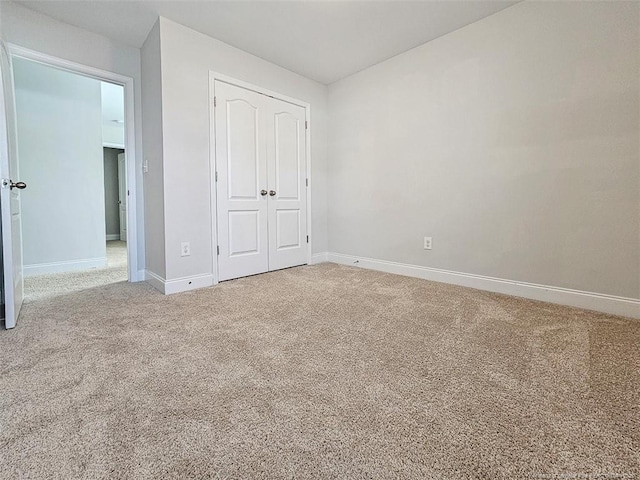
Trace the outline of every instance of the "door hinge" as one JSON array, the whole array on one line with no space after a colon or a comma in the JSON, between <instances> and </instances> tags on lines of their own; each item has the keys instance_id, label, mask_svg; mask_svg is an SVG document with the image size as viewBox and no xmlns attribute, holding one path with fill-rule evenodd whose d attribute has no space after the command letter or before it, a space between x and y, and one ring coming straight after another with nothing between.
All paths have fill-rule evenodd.
<instances>
[{"instance_id":1,"label":"door hinge","mask_svg":"<svg viewBox=\"0 0 640 480\"><path fill-rule=\"evenodd\" d=\"M306 238L306 243L309 243L309 235L307 235Z\"/></svg>"},{"instance_id":2,"label":"door hinge","mask_svg":"<svg viewBox=\"0 0 640 480\"><path fill-rule=\"evenodd\" d=\"M215 182L218 182L218 173L216 170L215 175Z\"/></svg>"},{"instance_id":3,"label":"door hinge","mask_svg":"<svg viewBox=\"0 0 640 480\"><path fill-rule=\"evenodd\" d=\"M310 186L309 185L309 179L308 178L304 179L306 180L306 187Z\"/></svg>"},{"instance_id":4,"label":"door hinge","mask_svg":"<svg viewBox=\"0 0 640 480\"><path fill-rule=\"evenodd\" d=\"M220 249L218 245L217 248L217 255L220 255Z\"/></svg>"},{"instance_id":5,"label":"door hinge","mask_svg":"<svg viewBox=\"0 0 640 480\"><path fill-rule=\"evenodd\" d=\"M305 130L309 129L308 128L308 121L305 120Z\"/></svg>"},{"instance_id":6,"label":"door hinge","mask_svg":"<svg viewBox=\"0 0 640 480\"><path fill-rule=\"evenodd\" d=\"M214 100L213 104L214 102L214 107L218 106L217 105L217 98L218 97L214 96Z\"/></svg>"}]
</instances>

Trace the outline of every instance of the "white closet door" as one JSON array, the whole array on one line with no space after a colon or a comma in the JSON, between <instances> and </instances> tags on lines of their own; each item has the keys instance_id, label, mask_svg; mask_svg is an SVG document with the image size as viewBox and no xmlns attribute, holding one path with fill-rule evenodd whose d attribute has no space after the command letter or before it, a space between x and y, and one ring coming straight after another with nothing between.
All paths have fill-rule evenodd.
<instances>
[{"instance_id":1,"label":"white closet door","mask_svg":"<svg viewBox=\"0 0 640 480\"><path fill-rule=\"evenodd\" d=\"M269 271L300 265L307 263L306 159L305 108L275 99L270 99L269 106L268 130L270 134L268 141L268 153L269 203L268 209L269 239Z\"/></svg>"},{"instance_id":2,"label":"white closet door","mask_svg":"<svg viewBox=\"0 0 640 480\"><path fill-rule=\"evenodd\" d=\"M215 110L215 124L217 183L218 265L219 281L266 272L269 268L268 229L267 160L268 98L257 93L221 82L215 82L216 105Z\"/></svg>"}]
</instances>

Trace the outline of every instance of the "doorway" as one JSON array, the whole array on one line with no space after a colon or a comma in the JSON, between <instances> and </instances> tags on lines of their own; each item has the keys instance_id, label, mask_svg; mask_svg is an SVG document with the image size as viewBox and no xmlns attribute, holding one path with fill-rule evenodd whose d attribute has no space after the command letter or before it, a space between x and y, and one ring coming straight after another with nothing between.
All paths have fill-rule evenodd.
<instances>
[{"instance_id":1,"label":"doorway","mask_svg":"<svg viewBox=\"0 0 640 480\"><path fill-rule=\"evenodd\" d=\"M127 207L126 211L127 279L133 283L144 279L144 272L137 270L144 256L144 246L138 241L137 206L137 184L140 180L136 172L136 148L134 120L135 101L134 94L134 78L80 64L38 52L15 45L6 44L0 40L0 157L1 197L0 206L2 221L2 280L5 328L10 329L16 326L24 298L24 277L22 229L22 210L21 205L25 183L19 179L17 127L14 80L12 64L16 59L23 59L81 76L124 87L124 110L125 126L124 131ZM86 188L85 184L64 181L58 188ZM51 239L41 236L43 243Z\"/></svg>"},{"instance_id":2,"label":"doorway","mask_svg":"<svg viewBox=\"0 0 640 480\"><path fill-rule=\"evenodd\" d=\"M121 219L120 204L126 195L124 87L22 58L13 58L13 68L20 179L28 186L21 192L22 240L25 301L35 301L67 294L75 291L128 280L127 263L126 213Z\"/></svg>"}]
</instances>

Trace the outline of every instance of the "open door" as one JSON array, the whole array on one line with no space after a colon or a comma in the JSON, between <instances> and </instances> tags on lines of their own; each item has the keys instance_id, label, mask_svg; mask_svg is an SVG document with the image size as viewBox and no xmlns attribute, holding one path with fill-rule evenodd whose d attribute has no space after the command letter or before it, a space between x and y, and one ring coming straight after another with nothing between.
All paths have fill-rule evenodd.
<instances>
[{"instance_id":1,"label":"open door","mask_svg":"<svg viewBox=\"0 0 640 480\"><path fill-rule=\"evenodd\" d=\"M118 203L119 209L120 237L121 241L127 241L127 199L126 176L126 171L125 154L123 153L118 154L118 173L119 199Z\"/></svg>"},{"instance_id":2,"label":"open door","mask_svg":"<svg viewBox=\"0 0 640 480\"><path fill-rule=\"evenodd\" d=\"M21 212L19 192L27 186L23 183L18 181L18 159L13 77L10 55L4 43L0 40L0 177L1 181L0 196L1 233L3 262L3 282L5 314L5 328L14 328L23 302L23 268Z\"/></svg>"}]
</instances>

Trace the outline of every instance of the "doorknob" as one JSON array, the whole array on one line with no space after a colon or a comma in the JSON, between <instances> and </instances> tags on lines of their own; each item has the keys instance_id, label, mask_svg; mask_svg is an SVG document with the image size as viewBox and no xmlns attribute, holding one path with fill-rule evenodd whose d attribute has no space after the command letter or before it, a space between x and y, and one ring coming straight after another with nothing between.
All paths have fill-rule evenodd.
<instances>
[{"instance_id":1,"label":"doorknob","mask_svg":"<svg viewBox=\"0 0 640 480\"><path fill-rule=\"evenodd\" d=\"M26 188L27 187L26 183L22 182L17 182L15 183L11 180L3 179L2 181L2 185L4 188L8 187L11 189L17 188L22 190Z\"/></svg>"},{"instance_id":2,"label":"doorknob","mask_svg":"<svg viewBox=\"0 0 640 480\"><path fill-rule=\"evenodd\" d=\"M268 190L261 190L260 193L262 196L266 196L268 192L266 191Z\"/></svg>"},{"instance_id":3,"label":"doorknob","mask_svg":"<svg viewBox=\"0 0 640 480\"><path fill-rule=\"evenodd\" d=\"M270 190L269 193L270 196L274 196L276 195L276 191L272 190Z\"/></svg>"}]
</instances>

